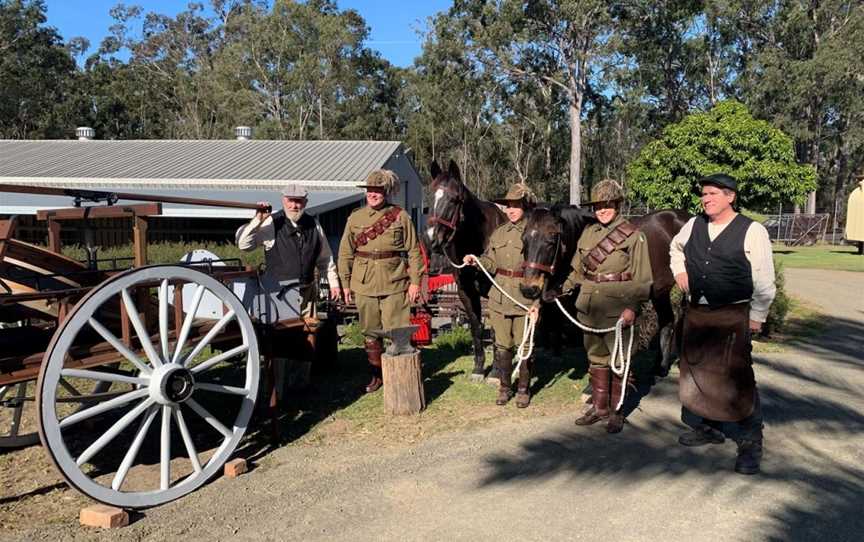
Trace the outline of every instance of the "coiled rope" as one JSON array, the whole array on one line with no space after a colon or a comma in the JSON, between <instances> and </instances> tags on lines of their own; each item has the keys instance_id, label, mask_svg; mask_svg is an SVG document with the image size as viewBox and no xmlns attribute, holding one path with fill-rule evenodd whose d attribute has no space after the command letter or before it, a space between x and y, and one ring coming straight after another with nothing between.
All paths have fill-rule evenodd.
<instances>
[{"instance_id":1,"label":"coiled rope","mask_svg":"<svg viewBox=\"0 0 864 542\"><path fill-rule=\"evenodd\" d=\"M613 372L622 378L622 392L618 404L614 410L619 411L625 400L628 379L630 372L632 352L632 347L634 340L634 326L630 326L630 334L625 354L623 334L624 320L620 317L614 326L609 328L595 328L582 324L565 309L557 297L555 302L561 312L575 325L585 332L597 334L601 334L614 331L615 335L613 350L611 354L610 367ZM534 333L536 326L536 318L529 308L514 298L500 286L489 272L482 264L479 258L472 254L468 254L487 277L495 288L516 305L525 311L527 316L523 325L523 337L516 354L517 363L510 378L515 378L523 361L527 359L533 353L534 343ZM444 254L448 261L455 269L461 269L470 264L464 263L458 264L452 261L449 256Z\"/></svg>"}]
</instances>

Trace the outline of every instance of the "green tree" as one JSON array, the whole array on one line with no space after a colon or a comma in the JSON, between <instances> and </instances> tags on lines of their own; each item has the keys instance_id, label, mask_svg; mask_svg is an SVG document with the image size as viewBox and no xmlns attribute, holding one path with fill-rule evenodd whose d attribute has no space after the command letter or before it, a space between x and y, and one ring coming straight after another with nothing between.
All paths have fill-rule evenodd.
<instances>
[{"instance_id":1,"label":"green tree","mask_svg":"<svg viewBox=\"0 0 864 542\"><path fill-rule=\"evenodd\" d=\"M59 105L63 103L68 80L74 74L75 64L70 52L63 45L62 40L54 28L46 26L45 6L43 0L0 0L0 138L60 138L69 136L70 130L66 125Z\"/></svg>"},{"instance_id":2,"label":"green tree","mask_svg":"<svg viewBox=\"0 0 864 542\"><path fill-rule=\"evenodd\" d=\"M633 195L654 208L664 207L683 208L694 212L699 209L698 178L717 172L727 173L739 181L738 205L755 210L773 209L779 204L790 202L800 203L817 184L813 166L797 164L792 139L766 121L754 119L745 106L735 101L724 101L707 112L691 114L678 123L667 126L661 137L645 146L637 158L628 166L628 187Z\"/></svg>"}]
</instances>

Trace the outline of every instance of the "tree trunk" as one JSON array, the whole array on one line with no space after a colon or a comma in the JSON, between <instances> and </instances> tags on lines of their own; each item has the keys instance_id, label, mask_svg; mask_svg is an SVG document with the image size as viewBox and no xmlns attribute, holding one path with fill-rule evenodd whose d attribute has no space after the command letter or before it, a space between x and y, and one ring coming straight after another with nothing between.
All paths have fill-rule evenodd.
<instances>
[{"instance_id":1,"label":"tree trunk","mask_svg":"<svg viewBox=\"0 0 864 542\"><path fill-rule=\"evenodd\" d=\"M576 93L573 98L570 104L569 110L571 134L570 167L570 204L578 206L581 205L581 193L582 189L581 182L581 119L582 97L580 93Z\"/></svg>"},{"instance_id":2,"label":"tree trunk","mask_svg":"<svg viewBox=\"0 0 864 542\"><path fill-rule=\"evenodd\" d=\"M384 412L391 415L407 415L416 414L425 409L425 398L419 350L412 354L406 354L398 356L382 355L382 371L384 383Z\"/></svg>"}]
</instances>

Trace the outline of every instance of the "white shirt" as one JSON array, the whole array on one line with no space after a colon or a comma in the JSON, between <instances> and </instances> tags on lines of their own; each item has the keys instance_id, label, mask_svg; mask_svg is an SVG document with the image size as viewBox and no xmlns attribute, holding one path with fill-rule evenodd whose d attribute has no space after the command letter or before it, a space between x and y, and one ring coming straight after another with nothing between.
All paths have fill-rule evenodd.
<instances>
[{"instance_id":1,"label":"white shirt","mask_svg":"<svg viewBox=\"0 0 864 542\"><path fill-rule=\"evenodd\" d=\"M750 309L750 319L757 322L765 322L772 302L776 293L775 279L771 241L767 231L763 225L755 221L750 224L745 235L744 244L745 255L751 266L752 280L754 289ZM696 217L692 217L672 240L670 247L670 267L674 276L686 271L685 262L684 247L690 238L694 222ZM732 221L723 224L714 224L708 221L708 234L709 238L712 242ZM703 296L697 303L707 304L707 300Z\"/></svg>"},{"instance_id":2,"label":"white shirt","mask_svg":"<svg viewBox=\"0 0 864 542\"><path fill-rule=\"evenodd\" d=\"M258 247L263 245L265 252L271 250L275 244L275 229L273 223L272 216L269 216L261 222L255 218L247 224L238 229L235 237L238 248L243 251L251 251ZM320 275L326 275L330 287L338 287L339 281L337 270L328 241L321 225L316 219L316 228L321 241L321 249L316 264ZM298 224L286 216L295 228Z\"/></svg>"}]
</instances>

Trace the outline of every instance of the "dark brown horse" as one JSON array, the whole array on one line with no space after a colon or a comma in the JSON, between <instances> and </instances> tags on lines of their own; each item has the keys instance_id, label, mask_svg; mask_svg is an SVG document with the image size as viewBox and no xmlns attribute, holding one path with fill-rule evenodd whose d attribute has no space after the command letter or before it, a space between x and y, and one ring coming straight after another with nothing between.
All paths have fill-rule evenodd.
<instances>
[{"instance_id":1,"label":"dark brown horse","mask_svg":"<svg viewBox=\"0 0 864 542\"><path fill-rule=\"evenodd\" d=\"M555 206L549 209L539 208L530 213L523 237L523 253L525 260L525 273L520 289L527 298L536 299L546 290L559 290L571 270L570 263L575 252L578 240L588 220L589 211L571 206ZM674 316L670 293L675 281L671 271L669 249L671 240L689 218L687 212L672 210L660 210L631 220L646 236L654 281L650 298L657 315L659 348L654 370L658 375L665 376L672 361L672 340Z\"/></svg>"},{"instance_id":2,"label":"dark brown horse","mask_svg":"<svg viewBox=\"0 0 864 542\"><path fill-rule=\"evenodd\" d=\"M478 199L463 182L458 166L451 159L446 172L434 160L430 166L432 181L429 188L434 197L427 221L427 229L424 235L432 251L443 253L452 263L460 264L466 254L482 255L485 250L492 232L508 219L494 203ZM469 266L456 271L458 294L466 313L472 334L475 360L471 378L483 379L485 356L482 342L483 330L481 315L481 296L486 297L491 284L477 268Z\"/></svg>"}]
</instances>

